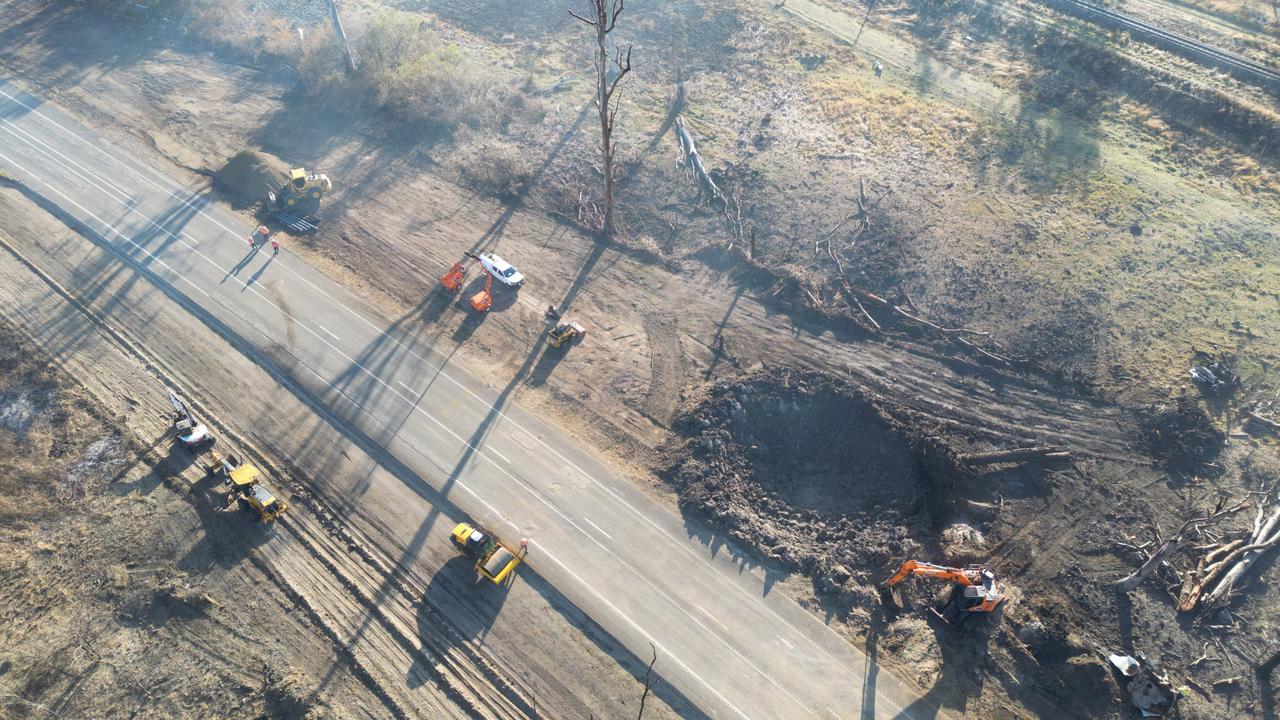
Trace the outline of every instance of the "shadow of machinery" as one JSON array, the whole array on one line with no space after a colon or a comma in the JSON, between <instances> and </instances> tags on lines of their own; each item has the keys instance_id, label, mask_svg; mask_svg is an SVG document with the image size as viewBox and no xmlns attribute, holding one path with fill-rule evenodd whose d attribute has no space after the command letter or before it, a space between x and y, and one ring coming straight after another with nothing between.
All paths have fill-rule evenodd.
<instances>
[{"instance_id":1,"label":"shadow of machinery","mask_svg":"<svg viewBox=\"0 0 1280 720\"><path fill-rule=\"evenodd\" d=\"M924 720L938 716L943 708L964 713L968 699L980 695L983 687L983 675L979 670L986 665L990 644L999 626L1000 613L992 613L993 617L974 618L959 627L947 624L919 603L911 603L902 611L876 613L867 640L868 669L863 684L866 691L862 697L861 718L876 718L875 689L879 668L877 663L879 640L889 634L894 620L912 613L924 613L941 655L941 668L935 682L924 694L902 709L893 717L905 720ZM922 598L923 603L932 602L936 597Z\"/></svg>"},{"instance_id":2,"label":"shadow of machinery","mask_svg":"<svg viewBox=\"0 0 1280 720\"><path fill-rule=\"evenodd\" d=\"M276 524L263 524L239 507L229 485L218 476L205 473L195 482L185 487L204 533L177 565L178 569L191 574L204 574L215 567L228 568L238 565L256 548L269 540L275 533ZM177 477L168 482L180 491L187 482L185 478ZM180 448L177 452L186 452Z\"/></svg>"},{"instance_id":3,"label":"shadow of machinery","mask_svg":"<svg viewBox=\"0 0 1280 720\"><path fill-rule=\"evenodd\" d=\"M510 588L522 568L518 568L500 585L496 585L479 576L472 561L466 557L455 556L440 567L433 576L418 607L417 618L419 639L425 651L417 655L407 674L406 681L410 688L416 688L427 682L434 672L433 646L439 646L441 635L446 635L444 628L451 626L463 641L475 641L482 644L506 600Z\"/></svg>"},{"instance_id":4,"label":"shadow of machinery","mask_svg":"<svg viewBox=\"0 0 1280 720\"><path fill-rule=\"evenodd\" d=\"M567 342L559 347L552 347L549 343L544 345L544 349L537 362L531 370L526 384L535 387L545 384L554 370L566 357L577 343L577 339Z\"/></svg>"}]
</instances>

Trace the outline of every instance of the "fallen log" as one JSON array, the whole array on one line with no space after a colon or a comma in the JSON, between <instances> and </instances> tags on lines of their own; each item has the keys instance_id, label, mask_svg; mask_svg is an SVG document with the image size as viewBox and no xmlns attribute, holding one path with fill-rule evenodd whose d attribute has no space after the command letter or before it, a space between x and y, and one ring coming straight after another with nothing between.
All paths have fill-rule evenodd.
<instances>
[{"instance_id":1,"label":"fallen log","mask_svg":"<svg viewBox=\"0 0 1280 720\"><path fill-rule=\"evenodd\" d=\"M1247 496L1235 504L1227 507L1224 501L1220 501L1213 511L1203 516L1186 520L1171 537L1163 542L1158 550L1145 561L1139 569L1114 584L1118 592L1127 593L1133 591L1149 576L1151 572L1184 547L1191 544L1190 534L1202 531L1204 527L1221 518L1239 511L1247 505L1249 497Z\"/></svg>"},{"instance_id":2,"label":"fallen log","mask_svg":"<svg viewBox=\"0 0 1280 720\"><path fill-rule=\"evenodd\" d=\"M1058 446L1035 446L997 451L978 453L966 453L958 455L959 461L972 466L982 466L1003 463L1013 463L1044 459L1067 459L1071 457L1070 452Z\"/></svg>"},{"instance_id":3,"label":"fallen log","mask_svg":"<svg viewBox=\"0 0 1280 720\"><path fill-rule=\"evenodd\" d=\"M1246 410L1244 414L1252 421L1266 429L1274 433L1280 433L1280 423L1265 417L1257 414L1252 411Z\"/></svg>"},{"instance_id":4,"label":"fallen log","mask_svg":"<svg viewBox=\"0 0 1280 720\"><path fill-rule=\"evenodd\" d=\"M1227 571L1223 574L1209 593L1201 596L1201 605L1212 606L1225 600L1238 580L1246 573L1265 552L1280 542L1280 505L1270 515L1264 517L1265 513L1260 504L1258 514L1255 520L1248 548L1241 548L1233 553L1236 558Z\"/></svg>"},{"instance_id":5,"label":"fallen log","mask_svg":"<svg viewBox=\"0 0 1280 720\"><path fill-rule=\"evenodd\" d=\"M680 146L682 162L688 170L692 171L697 179L702 190L710 199L715 200L725 201L725 197L705 168L695 145L694 141L685 124L683 116L677 115L675 123L677 136Z\"/></svg>"}]
</instances>

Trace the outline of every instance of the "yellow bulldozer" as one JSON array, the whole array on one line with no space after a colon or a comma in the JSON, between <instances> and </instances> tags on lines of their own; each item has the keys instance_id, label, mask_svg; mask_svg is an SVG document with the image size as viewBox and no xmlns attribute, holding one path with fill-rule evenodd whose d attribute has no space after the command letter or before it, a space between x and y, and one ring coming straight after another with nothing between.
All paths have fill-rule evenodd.
<instances>
[{"instance_id":1,"label":"yellow bulldozer","mask_svg":"<svg viewBox=\"0 0 1280 720\"><path fill-rule=\"evenodd\" d=\"M269 523L279 518L288 508L288 504L278 497L267 487L265 474L251 463L239 463L234 457L213 451L204 467L209 474L216 477L221 476L230 486L231 492L240 508L248 512L262 523Z\"/></svg>"}]
</instances>

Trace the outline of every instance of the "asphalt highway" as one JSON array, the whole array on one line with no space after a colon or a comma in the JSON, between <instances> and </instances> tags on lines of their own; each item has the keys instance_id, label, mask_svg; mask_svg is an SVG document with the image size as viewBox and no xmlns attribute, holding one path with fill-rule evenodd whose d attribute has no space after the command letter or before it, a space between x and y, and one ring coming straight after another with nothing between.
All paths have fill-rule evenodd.
<instances>
[{"instance_id":1,"label":"asphalt highway","mask_svg":"<svg viewBox=\"0 0 1280 720\"><path fill-rule=\"evenodd\" d=\"M263 350L337 412L359 416L371 436L426 483L509 542L529 538L529 565L639 657L648 658L650 642L657 648L664 677L713 718L930 718L940 712L915 688L900 681L725 551L693 537L681 518L636 489L563 434L510 399L513 389L506 378L480 377L430 344L403 333L355 294L284 250L278 256L246 242L252 228L203 189L191 190L15 82L0 78L0 170L75 220L144 282L167 285L198 322L212 323ZM403 507L408 521L423 511L412 488L386 482L357 489L333 488L352 506ZM446 540L414 537L405 544Z\"/></svg>"}]
</instances>

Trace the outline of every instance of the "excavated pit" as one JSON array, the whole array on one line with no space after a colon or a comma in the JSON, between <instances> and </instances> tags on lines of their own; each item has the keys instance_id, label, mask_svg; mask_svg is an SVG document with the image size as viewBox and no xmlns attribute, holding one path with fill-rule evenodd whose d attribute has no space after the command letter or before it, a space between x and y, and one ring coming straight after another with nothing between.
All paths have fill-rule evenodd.
<instances>
[{"instance_id":1,"label":"excavated pit","mask_svg":"<svg viewBox=\"0 0 1280 720\"><path fill-rule=\"evenodd\" d=\"M704 519L737 544L788 569L809 574L823 594L849 594L855 604L874 601L873 586L886 566L936 543L938 522L946 515L956 468L952 454L936 435L901 422L879 402L833 376L808 371L772 369L732 382L717 382L706 399L677 418L676 426L685 436L664 476L676 487L683 511Z\"/></svg>"}]
</instances>

